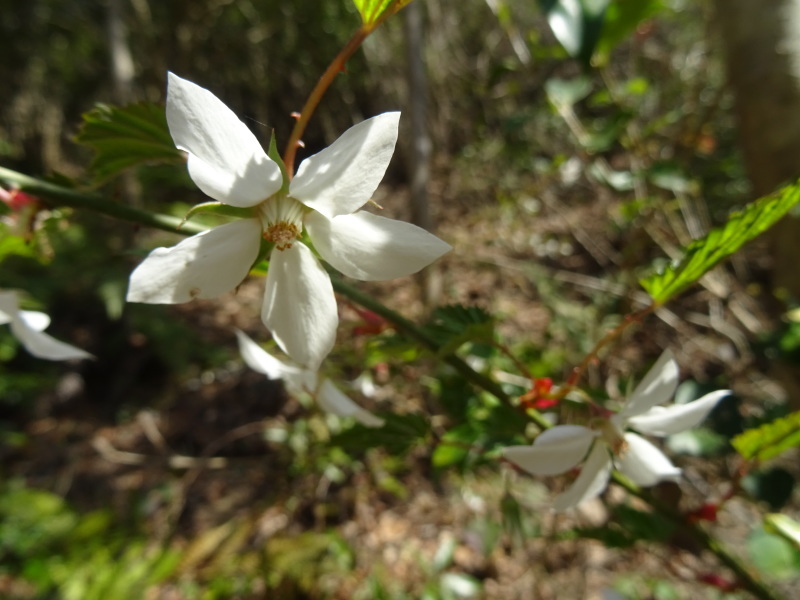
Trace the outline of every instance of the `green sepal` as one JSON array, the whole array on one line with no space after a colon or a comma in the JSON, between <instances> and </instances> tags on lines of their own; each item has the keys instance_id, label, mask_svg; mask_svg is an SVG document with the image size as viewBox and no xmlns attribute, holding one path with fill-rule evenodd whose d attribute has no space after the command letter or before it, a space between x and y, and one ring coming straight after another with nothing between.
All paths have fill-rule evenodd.
<instances>
[{"instance_id":1,"label":"green sepal","mask_svg":"<svg viewBox=\"0 0 800 600\"><path fill-rule=\"evenodd\" d=\"M196 205L189 210L184 217L181 225L189 220L197 213L208 213L218 215L235 217L240 218L252 218L252 208L246 208L236 207L219 202L212 201Z\"/></svg>"},{"instance_id":2,"label":"green sepal","mask_svg":"<svg viewBox=\"0 0 800 600\"><path fill-rule=\"evenodd\" d=\"M278 151L276 138L274 130L272 130L272 134L270 140L267 154L272 160L276 162L280 170L282 177L282 186L279 192L280 193L288 195L289 189L290 179L287 172L286 167Z\"/></svg>"}]
</instances>

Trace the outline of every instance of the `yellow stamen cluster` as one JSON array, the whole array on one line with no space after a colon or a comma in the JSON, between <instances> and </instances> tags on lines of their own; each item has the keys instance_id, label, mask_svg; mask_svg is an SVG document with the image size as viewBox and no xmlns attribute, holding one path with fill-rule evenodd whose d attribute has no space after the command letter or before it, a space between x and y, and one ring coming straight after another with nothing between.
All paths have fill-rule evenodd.
<instances>
[{"instance_id":1,"label":"yellow stamen cluster","mask_svg":"<svg viewBox=\"0 0 800 600\"><path fill-rule=\"evenodd\" d=\"M275 248L279 250L285 250L292 247L293 242L301 235L303 226L303 216L306 210L300 202L283 194L277 194L263 201L259 207L259 215L262 223L263 239L275 243Z\"/></svg>"},{"instance_id":2,"label":"yellow stamen cluster","mask_svg":"<svg viewBox=\"0 0 800 600\"><path fill-rule=\"evenodd\" d=\"M262 237L268 241L273 242L278 250L290 249L295 239L301 234L299 229L295 224L284 222L280 222L275 224L266 226Z\"/></svg>"}]
</instances>

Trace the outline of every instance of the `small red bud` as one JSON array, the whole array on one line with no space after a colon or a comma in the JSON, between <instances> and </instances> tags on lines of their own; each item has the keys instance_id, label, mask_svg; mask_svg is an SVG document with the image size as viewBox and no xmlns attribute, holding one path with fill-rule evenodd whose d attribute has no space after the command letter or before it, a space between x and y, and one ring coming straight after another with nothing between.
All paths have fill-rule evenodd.
<instances>
[{"instance_id":1,"label":"small red bud","mask_svg":"<svg viewBox=\"0 0 800 600\"><path fill-rule=\"evenodd\" d=\"M717 588L725 592L732 592L740 588L739 583L726 580L726 579L719 575L711 573L707 573L700 576L698 580L709 585Z\"/></svg>"},{"instance_id":2,"label":"small red bud","mask_svg":"<svg viewBox=\"0 0 800 600\"><path fill-rule=\"evenodd\" d=\"M690 512L686 515L688 520L691 522L708 521L716 523L719 509L719 505L715 503L707 503L700 507Z\"/></svg>"}]
</instances>

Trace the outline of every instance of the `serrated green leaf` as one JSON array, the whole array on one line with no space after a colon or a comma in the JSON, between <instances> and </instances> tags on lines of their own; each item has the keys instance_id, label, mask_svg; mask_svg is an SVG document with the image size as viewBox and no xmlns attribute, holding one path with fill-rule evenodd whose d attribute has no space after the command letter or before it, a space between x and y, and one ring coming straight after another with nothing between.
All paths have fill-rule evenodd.
<instances>
[{"instance_id":1,"label":"serrated green leaf","mask_svg":"<svg viewBox=\"0 0 800 600\"><path fill-rule=\"evenodd\" d=\"M403 454L416 444L428 436L430 432L430 422L422 416L417 414L399 415L390 413L378 415L384 419L385 423L381 428L372 428L357 424L352 427L333 436L331 440L332 445L340 446L347 451L359 452L374 447L382 447L394 455Z\"/></svg>"},{"instance_id":2,"label":"serrated green leaf","mask_svg":"<svg viewBox=\"0 0 800 600\"><path fill-rule=\"evenodd\" d=\"M494 338L494 325L491 314L480 307L459 305L447 305L449 306L438 307L434 312L429 323L424 328L431 338L435 339L439 345L438 355L442 356L452 354L463 344L469 342L478 342L491 343Z\"/></svg>"},{"instance_id":3,"label":"serrated green leaf","mask_svg":"<svg viewBox=\"0 0 800 600\"><path fill-rule=\"evenodd\" d=\"M786 187L747 206L744 210L733 214L725 225L711 231L703 238L696 240L686 248L683 258L676 263L668 266L661 272L640 280L640 283L653 298L656 304L662 304L689 287L720 262L734 253L746 243L767 230L800 201L800 182Z\"/></svg>"},{"instance_id":4,"label":"serrated green leaf","mask_svg":"<svg viewBox=\"0 0 800 600\"><path fill-rule=\"evenodd\" d=\"M395 12L410 3L413 0L353 0L355 5L358 10L365 25L371 25L377 22L386 11L391 8Z\"/></svg>"},{"instance_id":5,"label":"serrated green leaf","mask_svg":"<svg viewBox=\"0 0 800 600\"><path fill-rule=\"evenodd\" d=\"M274 130L273 130L271 135L267 154L278 166L282 176L282 186L280 192L288 195L290 182L284 162L280 154L277 146L277 142Z\"/></svg>"},{"instance_id":6,"label":"serrated green leaf","mask_svg":"<svg viewBox=\"0 0 800 600\"><path fill-rule=\"evenodd\" d=\"M800 446L800 410L785 417L779 418L756 429L749 430L733 438L731 442L735 449L746 459L754 459L765 460L773 457L791 448Z\"/></svg>"},{"instance_id":7,"label":"serrated green leaf","mask_svg":"<svg viewBox=\"0 0 800 600\"><path fill-rule=\"evenodd\" d=\"M178 162L183 160L182 154L176 149L168 129L164 108L158 105L141 103L121 107L100 105L83 115L83 123L76 137L77 142L88 146L96 152L90 167L96 180L103 181L130 167L145 163Z\"/></svg>"}]
</instances>

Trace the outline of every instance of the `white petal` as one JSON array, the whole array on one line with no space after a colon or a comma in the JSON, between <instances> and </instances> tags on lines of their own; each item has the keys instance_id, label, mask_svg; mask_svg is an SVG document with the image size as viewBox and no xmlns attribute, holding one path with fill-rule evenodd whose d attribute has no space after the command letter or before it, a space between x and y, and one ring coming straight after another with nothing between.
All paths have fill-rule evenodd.
<instances>
[{"instance_id":1,"label":"white petal","mask_svg":"<svg viewBox=\"0 0 800 600\"><path fill-rule=\"evenodd\" d=\"M196 298L213 298L233 289L246 277L259 252L261 229L260 225L255 219L243 219L219 226L186 239L172 248L157 248L132 272L126 301L160 304L183 303Z\"/></svg>"},{"instance_id":2,"label":"white petal","mask_svg":"<svg viewBox=\"0 0 800 600\"><path fill-rule=\"evenodd\" d=\"M253 206L279 190L283 181L278 165L266 155L255 137L227 106L209 91L169 72L166 113L170 132L177 147L189 153L188 167L191 178L204 193L217 200L233 206L246 207Z\"/></svg>"},{"instance_id":3,"label":"white petal","mask_svg":"<svg viewBox=\"0 0 800 600\"><path fill-rule=\"evenodd\" d=\"M291 248L282 251L273 250L267 275L266 290L262 312L262 319L279 345L296 363L315 371L334 345L338 320L337 306L330 278L311 251L303 243L295 242Z\"/></svg>"},{"instance_id":4,"label":"white petal","mask_svg":"<svg viewBox=\"0 0 800 600\"><path fill-rule=\"evenodd\" d=\"M305 224L310 237L321 256L334 267L347 276L366 281L387 280L415 273L451 250L451 246L423 229L408 223L382 217L363 211L350 215L342 215L330 220L319 213L311 212L306 217Z\"/></svg>"},{"instance_id":5,"label":"white petal","mask_svg":"<svg viewBox=\"0 0 800 600\"><path fill-rule=\"evenodd\" d=\"M325 379L321 385L316 398L320 406L325 410L341 417L352 417L362 424L368 427L382 427L385 421L359 406L351 399L339 390L329 379Z\"/></svg>"},{"instance_id":6,"label":"white petal","mask_svg":"<svg viewBox=\"0 0 800 600\"><path fill-rule=\"evenodd\" d=\"M654 406L664 403L672 397L677 389L679 372L678 367L670 350L666 350L660 357L634 390L624 408L620 411L619 415L623 420L636 415L642 414Z\"/></svg>"},{"instance_id":7,"label":"white petal","mask_svg":"<svg viewBox=\"0 0 800 600\"><path fill-rule=\"evenodd\" d=\"M563 511L577 506L599 495L607 485L613 465L611 457L606 445L602 443L595 443L586 460L579 475L569 489L554 499L553 508L558 511Z\"/></svg>"},{"instance_id":8,"label":"white petal","mask_svg":"<svg viewBox=\"0 0 800 600\"><path fill-rule=\"evenodd\" d=\"M540 476L554 475L563 473L577 465L585 456L597 434L586 427L570 425L561 425L549 429L541 433L535 440L533 445L513 446L503 449L503 456L529 473Z\"/></svg>"},{"instance_id":9,"label":"white petal","mask_svg":"<svg viewBox=\"0 0 800 600\"><path fill-rule=\"evenodd\" d=\"M668 458L655 446L640 436L629 432L624 437L627 446L616 460L618 469L639 486L651 486L663 480L675 479L680 476L681 470L674 466Z\"/></svg>"},{"instance_id":10,"label":"white petal","mask_svg":"<svg viewBox=\"0 0 800 600\"><path fill-rule=\"evenodd\" d=\"M700 398L685 404L674 404L667 407L655 406L644 414L630 418L627 423L632 427L643 433L660 436L671 435L694 427L703 421L720 400L730 394L730 390L720 390L705 395Z\"/></svg>"},{"instance_id":11,"label":"white petal","mask_svg":"<svg viewBox=\"0 0 800 600\"><path fill-rule=\"evenodd\" d=\"M11 321L11 331L20 341L25 348L35 357L52 360L62 360L92 358L92 355L76 347L58 340L47 334L28 326L22 317Z\"/></svg>"},{"instance_id":12,"label":"white petal","mask_svg":"<svg viewBox=\"0 0 800 600\"><path fill-rule=\"evenodd\" d=\"M51 319L47 314L37 311L23 311L18 312L18 318L22 320L28 328L40 332L45 330L50 325Z\"/></svg>"},{"instance_id":13,"label":"white petal","mask_svg":"<svg viewBox=\"0 0 800 600\"><path fill-rule=\"evenodd\" d=\"M338 215L349 214L360 208L370 199L384 175L393 154L397 138L400 112L389 112L377 116L351 127L329 147L303 161L290 185L290 195L308 206L330 218Z\"/></svg>"},{"instance_id":14,"label":"white petal","mask_svg":"<svg viewBox=\"0 0 800 600\"><path fill-rule=\"evenodd\" d=\"M0 291L0 325L10 323L17 315L19 311L18 302L18 296L17 292L11 291Z\"/></svg>"},{"instance_id":15,"label":"white petal","mask_svg":"<svg viewBox=\"0 0 800 600\"><path fill-rule=\"evenodd\" d=\"M236 333L241 354L244 361L250 368L265 375L271 379L280 379L284 381L288 390L295 395L303 392L312 392L316 387L316 373L283 362L268 353L245 334L237 328Z\"/></svg>"}]
</instances>

